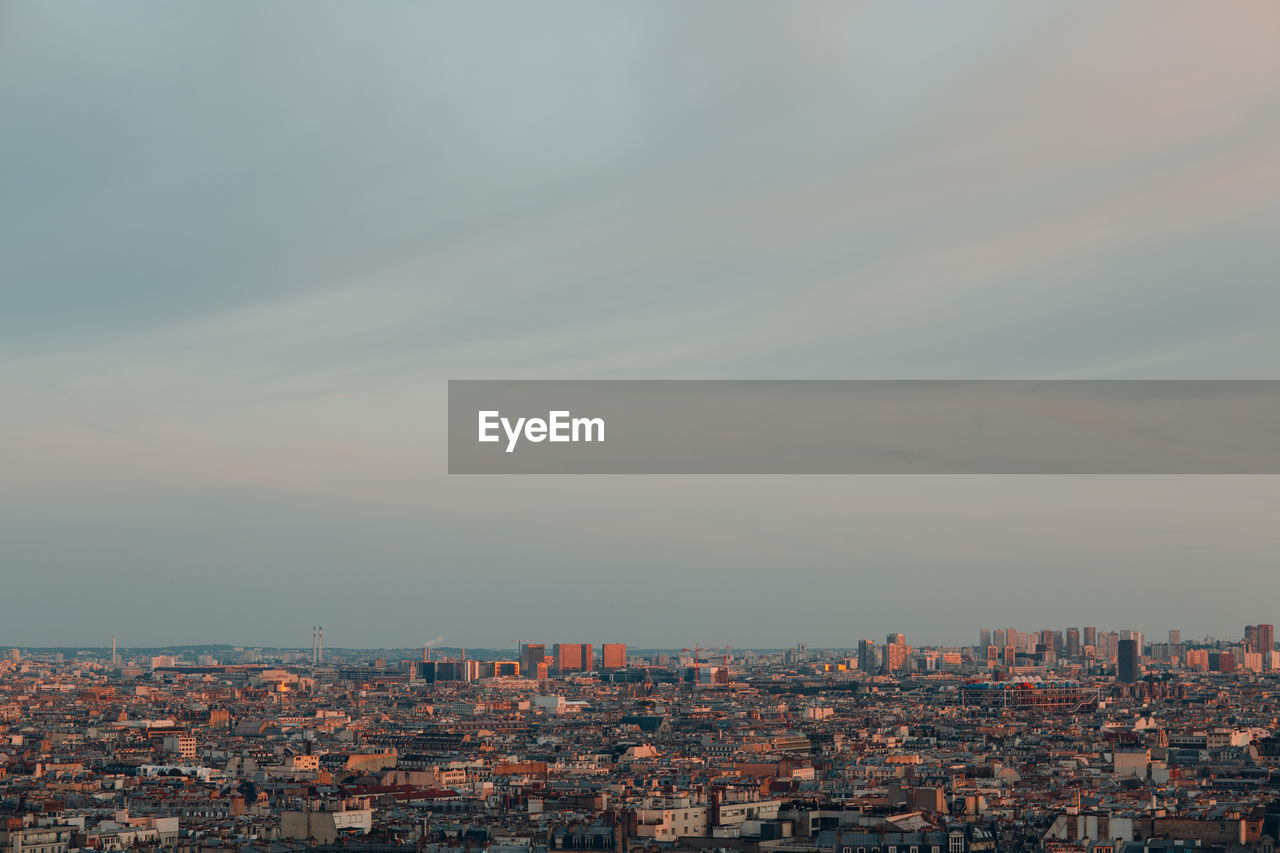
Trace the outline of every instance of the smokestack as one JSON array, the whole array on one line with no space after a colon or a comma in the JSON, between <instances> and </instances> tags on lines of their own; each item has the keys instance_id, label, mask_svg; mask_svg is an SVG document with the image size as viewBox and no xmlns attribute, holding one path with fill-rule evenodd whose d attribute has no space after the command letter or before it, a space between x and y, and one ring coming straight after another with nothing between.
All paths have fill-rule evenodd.
<instances>
[{"instance_id":1,"label":"smokestack","mask_svg":"<svg viewBox=\"0 0 1280 853\"><path fill-rule=\"evenodd\" d=\"M317 657L317 627L313 625L313 636L312 659L313 667L316 663Z\"/></svg>"},{"instance_id":2,"label":"smokestack","mask_svg":"<svg viewBox=\"0 0 1280 853\"><path fill-rule=\"evenodd\" d=\"M317 653L317 663L321 662L323 658L323 627L319 626L318 630Z\"/></svg>"},{"instance_id":3,"label":"smokestack","mask_svg":"<svg viewBox=\"0 0 1280 853\"><path fill-rule=\"evenodd\" d=\"M118 664L117 643L117 639L115 634L113 634L112 641L112 664L114 665Z\"/></svg>"}]
</instances>

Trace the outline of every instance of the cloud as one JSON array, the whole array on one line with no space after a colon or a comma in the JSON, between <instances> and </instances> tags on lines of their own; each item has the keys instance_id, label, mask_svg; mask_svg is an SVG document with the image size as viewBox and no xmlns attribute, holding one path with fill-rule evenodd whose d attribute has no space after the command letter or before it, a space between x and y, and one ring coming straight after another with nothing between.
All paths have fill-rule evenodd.
<instances>
[{"instance_id":1,"label":"cloud","mask_svg":"<svg viewBox=\"0 0 1280 853\"><path fill-rule=\"evenodd\" d=\"M489 623L446 612L438 630L472 646L506 623L533 637L546 601L578 607L584 630L628 630L645 643L701 625L709 599L728 603L716 630L732 641L745 616L770 605L828 638L881 634L895 595L912 600L912 630L958 635L973 611L1003 597L1035 618L1058 618L1046 593L1092 608L1122 567L1156 588L1161 572L1196 590L1207 564L1234 589L1267 589L1271 484L981 481L949 484L888 481L477 481L443 477L445 378L1275 377L1277 351L1280 109L1276 5L1245 2L1226 15L1178 2L1063 12L1037 7L807 6L799 13L762 4L622 7L572 3L504 10L391 5L353 17L339 4L76 8L21 3L0 11L0 109L11 118L0 161L0 501L14 511L0 540L28 596L52 597L74 576L129 615L157 609L96 576L227 605L203 627L173 618L154 631L267 631L269 602L302 598L313 611L365 584L408 591L415 606L441 590L490 605ZM1234 625L1233 611L1202 596L1203 612L1161 599L1171 618ZM361 610L344 630L374 643L389 620ZM97 606L65 611L92 636L109 633ZM210 582L225 568L264 602ZM18 613L11 630L33 637L51 626ZM819 589L825 626L803 613ZM921 587L947 599L922 608ZM761 626L769 642L799 639ZM699 594L672 605L682 583Z\"/></svg>"}]
</instances>

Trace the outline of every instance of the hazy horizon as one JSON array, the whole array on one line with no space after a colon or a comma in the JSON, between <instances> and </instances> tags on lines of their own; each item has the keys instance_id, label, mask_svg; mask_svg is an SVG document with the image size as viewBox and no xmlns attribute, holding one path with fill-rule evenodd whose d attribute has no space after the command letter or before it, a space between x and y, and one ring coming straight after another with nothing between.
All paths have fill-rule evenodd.
<instances>
[{"instance_id":1,"label":"hazy horizon","mask_svg":"<svg viewBox=\"0 0 1280 853\"><path fill-rule=\"evenodd\" d=\"M1081 625L1238 638L1245 623L1279 623L1280 477L696 477L451 477L445 473L445 380L485 378L1280 379L1280 5L1241 1L1229 13L1196 3L1058 4L423 4L254 3L65 5L18 1L0 9L0 185L0 567L0 644L161 646L182 637L236 637L258 646L294 645L319 623L335 646L414 647L435 636L461 648L530 638L773 647L845 647L901 630L913 645L968 645L980 628Z\"/></svg>"}]
</instances>

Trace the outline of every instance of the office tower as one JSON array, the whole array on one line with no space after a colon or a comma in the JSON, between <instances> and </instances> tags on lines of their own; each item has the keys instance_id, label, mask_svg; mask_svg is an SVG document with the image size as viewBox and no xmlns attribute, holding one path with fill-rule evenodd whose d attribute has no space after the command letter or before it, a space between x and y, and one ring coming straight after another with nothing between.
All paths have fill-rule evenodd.
<instances>
[{"instance_id":1,"label":"office tower","mask_svg":"<svg viewBox=\"0 0 1280 853\"><path fill-rule=\"evenodd\" d=\"M994 629L991 643L999 648L1003 648L1006 644L1006 633L1004 629Z\"/></svg>"},{"instance_id":2,"label":"office tower","mask_svg":"<svg viewBox=\"0 0 1280 853\"><path fill-rule=\"evenodd\" d=\"M1072 660L1079 660L1081 656L1081 646L1079 629L1075 628L1068 628L1066 634L1066 646L1065 651L1068 658Z\"/></svg>"},{"instance_id":3,"label":"office tower","mask_svg":"<svg viewBox=\"0 0 1280 853\"><path fill-rule=\"evenodd\" d=\"M1007 667L1014 667L1016 664L1016 648L1012 645L1007 645L1004 649L1004 665Z\"/></svg>"},{"instance_id":4,"label":"office tower","mask_svg":"<svg viewBox=\"0 0 1280 853\"><path fill-rule=\"evenodd\" d=\"M1168 641L1171 646L1177 646L1181 645L1181 634L1179 629L1169 629Z\"/></svg>"},{"instance_id":5,"label":"office tower","mask_svg":"<svg viewBox=\"0 0 1280 853\"><path fill-rule=\"evenodd\" d=\"M858 647L858 665L860 670L864 673L869 674L873 674L877 672L879 668L877 648L875 642L865 639L859 642Z\"/></svg>"},{"instance_id":6,"label":"office tower","mask_svg":"<svg viewBox=\"0 0 1280 853\"><path fill-rule=\"evenodd\" d=\"M520 668L522 673L528 677L536 677L538 670L538 666L544 662L545 654L545 644L521 644L520 649Z\"/></svg>"},{"instance_id":7,"label":"office tower","mask_svg":"<svg viewBox=\"0 0 1280 853\"><path fill-rule=\"evenodd\" d=\"M1098 635L1099 658L1104 661L1108 662L1115 659L1117 654L1118 643L1120 636L1117 632L1111 631L1109 632L1103 632Z\"/></svg>"},{"instance_id":8,"label":"office tower","mask_svg":"<svg viewBox=\"0 0 1280 853\"><path fill-rule=\"evenodd\" d=\"M902 633L888 634L882 657L882 669L889 673L904 671L907 665L907 647L905 641L905 637Z\"/></svg>"},{"instance_id":9,"label":"office tower","mask_svg":"<svg viewBox=\"0 0 1280 853\"><path fill-rule=\"evenodd\" d=\"M984 628L979 631L979 640L978 647L984 649L990 645L991 645L991 629Z\"/></svg>"},{"instance_id":10,"label":"office tower","mask_svg":"<svg viewBox=\"0 0 1280 853\"><path fill-rule=\"evenodd\" d=\"M606 643L601 645L601 653L600 658L601 662L600 669L605 672L626 668L626 645L622 643Z\"/></svg>"},{"instance_id":11,"label":"office tower","mask_svg":"<svg viewBox=\"0 0 1280 853\"><path fill-rule=\"evenodd\" d=\"M1098 643L1098 635L1096 627L1092 626L1087 626L1083 628L1083 644L1087 646L1094 646L1096 650Z\"/></svg>"},{"instance_id":12,"label":"office tower","mask_svg":"<svg viewBox=\"0 0 1280 853\"><path fill-rule=\"evenodd\" d=\"M556 673L560 675L590 671L592 663L592 644L564 644L558 643L553 645L553 665Z\"/></svg>"},{"instance_id":13,"label":"office tower","mask_svg":"<svg viewBox=\"0 0 1280 853\"><path fill-rule=\"evenodd\" d=\"M1117 676L1119 681L1125 683L1136 683L1139 671L1138 652L1137 642L1134 638L1118 639L1117 654Z\"/></svg>"},{"instance_id":14,"label":"office tower","mask_svg":"<svg viewBox=\"0 0 1280 853\"><path fill-rule=\"evenodd\" d=\"M1270 654L1275 648L1274 624L1259 624L1256 626L1257 650L1263 654L1263 667L1269 669Z\"/></svg>"}]
</instances>

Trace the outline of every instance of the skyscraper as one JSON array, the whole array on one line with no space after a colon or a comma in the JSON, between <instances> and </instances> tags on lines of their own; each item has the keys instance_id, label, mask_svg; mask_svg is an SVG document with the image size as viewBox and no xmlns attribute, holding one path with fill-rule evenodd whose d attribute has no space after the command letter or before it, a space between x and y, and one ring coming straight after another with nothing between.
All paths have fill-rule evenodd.
<instances>
[{"instance_id":1,"label":"skyscraper","mask_svg":"<svg viewBox=\"0 0 1280 853\"><path fill-rule=\"evenodd\" d=\"M538 665L543 663L545 656L545 644L521 644L520 670L527 677L536 677L538 670Z\"/></svg>"},{"instance_id":2,"label":"skyscraper","mask_svg":"<svg viewBox=\"0 0 1280 853\"><path fill-rule=\"evenodd\" d=\"M1134 683L1138 680L1139 666L1137 640L1129 638L1118 640L1117 649L1117 676L1119 681L1125 683Z\"/></svg>"},{"instance_id":3,"label":"skyscraper","mask_svg":"<svg viewBox=\"0 0 1280 853\"><path fill-rule=\"evenodd\" d=\"M626 668L626 645L622 643L606 643L601 645L600 670L606 672Z\"/></svg>"},{"instance_id":4,"label":"skyscraper","mask_svg":"<svg viewBox=\"0 0 1280 853\"><path fill-rule=\"evenodd\" d=\"M890 673L904 671L907 666L907 646L905 642L905 637L902 633L888 634L882 657L882 669Z\"/></svg>"},{"instance_id":5,"label":"skyscraper","mask_svg":"<svg viewBox=\"0 0 1280 853\"><path fill-rule=\"evenodd\" d=\"M1177 629L1169 629L1168 641L1171 646L1179 646L1181 643L1181 632Z\"/></svg>"},{"instance_id":6,"label":"skyscraper","mask_svg":"<svg viewBox=\"0 0 1280 853\"><path fill-rule=\"evenodd\" d=\"M874 674L879 670L878 651L876 645L872 640L864 639L859 642L858 647L858 664L861 671L866 674Z\"/></svg>"},{"instance_id":7,"label":"skyscraper","mask_svg":"<svg viewBox=\"0 0 1280 853\"><path fill-rule=\"evenodd\" d=\"M1083 644L1087 646L1093 646L1097 647L1098 641L1097 629L1093 626L1087 626L1083 628Z\"/></svg>"},{"instance_id":8,"label":"skyscraper","mask_svg":"<svg viewBox=\"0 0 1280 853\"><path fill-rule=\"evenodd\" d=\"M564 644L558 643L553 646L553 665L557 674L562 675L588 671L592 669L592 644Z\"/></svg>"},{"instance_id":9,"label":"skyscraper","mask_svg":"<svg viewBox=\"0 0 1280 853\"><path fill-rule=\"evenodd\" d=\"M978 647L984 649L991 644L991 629L985 628L980 629Z\"/></svg>"},{"instance_id":10,"label":"skyscraper","mask_svg":"<svg viewBox=\"0 0 1280 853\"><path fill-rule=\"evenodd\" d=\"M1270 654L1275 648L1275 630L1273 624L1258 624L1256 627L1257 641L1257 648L1263 655L1263 664L1264 668L1269 667L1269 662Z\"/></svg>"},{"instance_id":11,"label":"skyscraper","mask_svg":"<svg viewBox=\"0 0 1280 853\"><path fill-rule=\"evenodd\" d=\"M1082 646L1081 642L1079 629L1075 628L1068 628L1066 634L1066 646L1065 651L1068 658L1074 661L1078 661L1081 657L1081 650Z\"/></svg>"}]
</instances>

